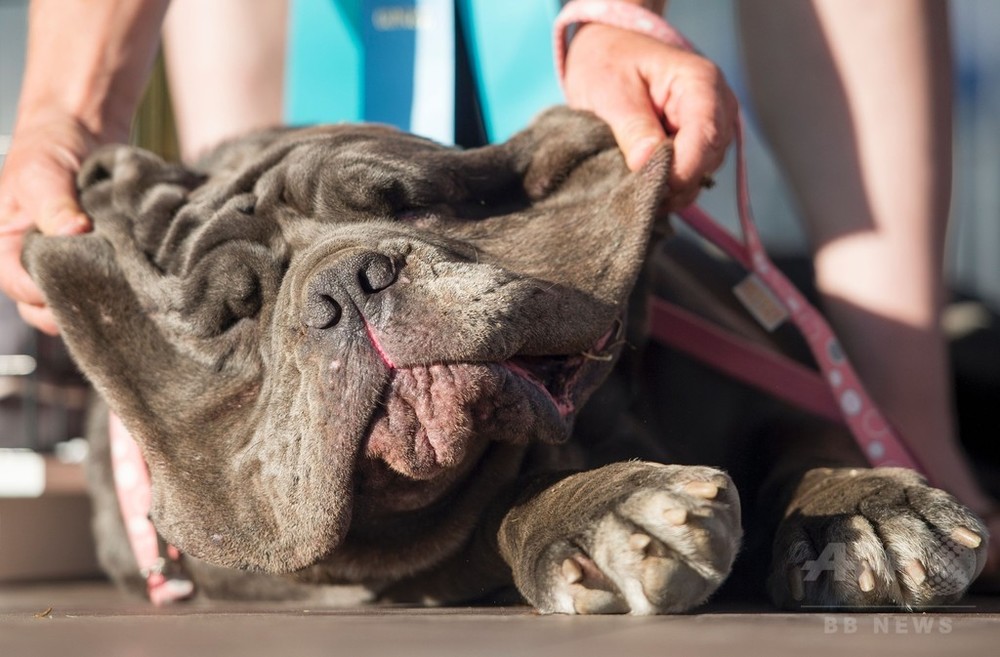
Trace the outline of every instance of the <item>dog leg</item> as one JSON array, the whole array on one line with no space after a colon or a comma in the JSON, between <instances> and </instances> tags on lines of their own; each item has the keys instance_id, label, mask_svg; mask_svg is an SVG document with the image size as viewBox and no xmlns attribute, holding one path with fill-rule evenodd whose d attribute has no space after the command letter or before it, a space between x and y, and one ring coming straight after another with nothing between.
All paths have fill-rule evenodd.
<instances>
[{"instance_id":1,"label":"dog leg","mask_svg":"<svg viewBox=\"0 0 1000 657\"><path fill-rule=\"evenodd\" d=\"M705 601L728 575L741 542L740 501L732 480L721 471L706 467L666 465L642 462L624 462L569 476L512 508L503 519L498 535L500 551L512 569L517 588L542 613L630 613L639 615L685 611Z\"/></svg>"},{"instance_id":2,"label":"dog leg","mask_svg":"<svg viewBox=\"0 0 1000 657\"><path fill-rule=\"evenodd\" d=\"M951 603L961 598L985 564L988 536L982 522L946 492L928 486L920 476L910 470L894 468L814 468L804 476L777 531L768 589L776 604L787 608L896 606L906 609Z\"/></svg>"}]
</instances>

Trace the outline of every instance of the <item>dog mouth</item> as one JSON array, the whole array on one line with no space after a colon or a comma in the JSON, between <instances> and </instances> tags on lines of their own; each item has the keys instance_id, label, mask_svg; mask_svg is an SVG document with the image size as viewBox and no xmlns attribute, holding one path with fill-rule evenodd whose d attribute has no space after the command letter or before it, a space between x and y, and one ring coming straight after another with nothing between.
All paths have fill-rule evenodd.
<instances>
[{"instance_id":1,"label":"dog mouth","mask_svg":"<svg viewBox=\"0 0 1000 657\"><path fill-rule=\"evenodd\" d=\"M502 366L531 385L551 403L563 420L567 420L576 410L575 400L573 394L579 374L586 360L584 355L571 355L573 356L516 357L505 362Z\"/></svg>"},{"instance_id":2,"label":"dog mouth","mask_svg":"<svg viewBox=\"0 0 1000 657\"><path fill-rule=\"evenodd\" d=\"M613 348L618 346L623 324L620 317L588 351L576 354L549 356L517 356L503 363L503 367L531 385L550 402L564 421L568 422L577 410L577 403L581 395L579 390L588 365L609 364L614 360Z\"/></svg>"},{"instance_id":3,"label":"dog mouth","mask_svg":"<svg viewBox=\"0 0 1000 657\"><path fill-rule=\"evenodd\" d=\"M393 369L380 408L375 412L358 472L357 501L383 511L403 511L421 508L441 497L468 474L493 442L523 444L534 441L561 442L568 438L583 388L594 382L594 372L611 365L611 343L618 330L618 323L584 354L544 356L516 356L501 362L436 364Z\"/></svg>"}]
</instances>

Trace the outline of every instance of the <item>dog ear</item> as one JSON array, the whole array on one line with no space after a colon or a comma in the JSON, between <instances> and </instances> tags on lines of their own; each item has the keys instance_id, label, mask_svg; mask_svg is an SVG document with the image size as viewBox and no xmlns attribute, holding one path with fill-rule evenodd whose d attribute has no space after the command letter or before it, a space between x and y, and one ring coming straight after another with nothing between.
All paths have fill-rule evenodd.
<instances>
[{"instance_id":1,"label":"dog ear","mask_svg":"<svg viewBox=\"0 0 1000 657\"><path fill-rule=\"evenodd\" d=\"M94 232L85 235L69 237L28 236L22 257L27 270L45 294L71 352L79 366L116 410L126 416L149 412L148 405L163 395L145 394L161 390L172 381L200 377L193 362L180 356L151 318L164 302L153 294L141 299L136 290L156 290L160 272L140 245L149 240L142 230L166 223L155 218L175 212L201 180L198 175L177 165L168 165L151 154L128 147L108 147L89 159L78 176L81 205L94 222ZM136 352L145 354L141 367L133 361ZM152 220L137 224L138 213L144 213ZM164 408L164 418L172 415ZM145 193L155 187L156 194Z\"/></svg>"},{"instance_id":2,"label":"dog ear","mask_svg":"<svg viewBox=\"0 0 1000 657\"><path fill-rule=\"evenodd\" d=\"M630 172L607 124L592 114L558 106L543 113L526 129L504 144L459 154L471 160L489 159L502 161L513 170L521 189L504 191L523 199L515 208L498 202L493 212L460 206L457 213L467 212L475 220L445 227L480 249L483 258L497 253L506 268L550 283L557 289L581 291L610 308L620 309L626 301L652 243L653 227L667 232L666 215L661 209L668 192L667 180L672 161L672 142L663 143L638 172Z\"/></svg>"},{"instance_id":3,"label":"dog ear","mask_svg":"<svg viewBox=\"0 0 1000 657\"><path fill-rule=\"evenodd\" d=\"M164 251L163 243L188 244L179 234L182 230L211 231L213 227L196 222L197 207L187 223L179 216L200 190L201 175L130 147L114 147L96 154L79 175L81 204L94 221L93 233L70 237L28 236L23 256L26 267L45 294L75 360L142 448L153 482L152 516L160 533L184 551L221 565L286 572L313 563L340 541L347 528L350 507L335 503L339 496L350 500L349 477L355 446L320 440L307 447L320 451L314 462L330 465L311 476L316 485L291 498L274 493L296 489L298 472L260 472L260 460L239 454L247 443L263 443L264 450L279 451L289 442L297 447L304 426L276 426L288 418L254 425L253 408L262 383L260 369L249 358L237 364L212 358L200 345L215 338L188 335L188 326L173 327L171 317L184 312L177 300L200 294L198 290L181 291L170 269L185 266L183 259ZM230 357L244 347L253 352L256 343L228 341L220 346ZM215 270L206 275L224 277L232 272ZM154 220L169 227L143 225ZM198 235L203 242L213 235Z\"/></svg>"},{"instance_id":4,"label":"dog ear","mask_svg":"<svg viewBox=\"0 0 1000 657\"><path fill-rule=\"evenodd\" d=\"M565 107L554 107L540 114L527 129L517 134L502 147L510 151L522 176L525 190L531 200L538 201L548 196L567 180L570 174L587 160L602 153L617 151L617 145L608 126L591 113L571 110ZM620 165L616 164L604 169L603 175L619 178L623 174Z\"/></svg>"}]
</instances>

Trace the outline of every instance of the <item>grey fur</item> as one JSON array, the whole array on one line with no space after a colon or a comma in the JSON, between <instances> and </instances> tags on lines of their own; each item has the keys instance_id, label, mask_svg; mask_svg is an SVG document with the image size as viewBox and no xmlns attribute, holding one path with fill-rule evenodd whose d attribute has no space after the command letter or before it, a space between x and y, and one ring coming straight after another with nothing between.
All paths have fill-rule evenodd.
<instances>
[{"instance_id":1,"label":"grey fur","mask_svg":"<svg viewBox=\"0 0 1000 657\"><path fill-rule=\"evenodd\" d=\"M814 469L820 465L857 466L859 458L836 430L807 450L796 439L814 429L786 409L758 405L788 429L768 437L768 466L745 478L747 442L732 435L715 442L671 419L666 431L657 384L669 356L644 339L644 297L651 285L664 294L679 277L664 275L667 259L653 247L671 152L662 147L640 173L628 173L608 128L591 115L554 108L506 143L462 152L375 125L264 132L224 145L193 171L130 147L108 147L87 161L79 178L82 205L96 222L93 234L70 238L31 236L24 261L46 294L76 361L142 446L153 479L153 520L163 537L181 549L201 591L211 596L308 598L320 601L411 600L440 603L495 597L510 583L542 611L659 613L686 610L706 600L729 575L741 541L740 502L733 479L705 463L726 467L752 495L754 524L770 528L788 514L777 534L774 573L785 574L793 540L814 517L837 511L823 526L826 537L856 539L844 529L865 515L874 491L930 524L882 523L882 530L901 532L900 550L929 559L928 540L960 526L982 534L982 526L949 498L902 473L870 473L857 480L879 484L814 486L818 478L840 483L844 475ZM133 579L106 465L106 431L94 430L94 491L105 566L122 581ZM919 605L939 598L891 585L892 573L880 571L879 601ZM808 587L808 599L847 605L862 599L852 588ZM704 374L692 374L675 398L701 390ZM778 603L790 604L777 574L771 584ZM691 441L692 466L672 465ZM703 297L695 281L684 294Z\"/></svg>"}]
</instances>

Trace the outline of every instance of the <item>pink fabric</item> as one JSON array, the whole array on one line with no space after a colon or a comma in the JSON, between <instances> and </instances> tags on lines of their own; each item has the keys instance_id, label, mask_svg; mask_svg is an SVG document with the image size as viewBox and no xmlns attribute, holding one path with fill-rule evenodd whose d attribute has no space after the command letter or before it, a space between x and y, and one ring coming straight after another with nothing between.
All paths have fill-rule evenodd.
<instances>
[{"instance_id":1,"label":"pink fabric","mask_svg":"<svg viewBox=\"0 0 1000 657\"><path fill-rule=\"evenodd\" d=\"M194 591L193 583L184 578L168 578L165 573L166 559L177 561L180 555L174 547L167 546L167 555L161 555L159 537L149 518L151 502L151 484L145 460L137 444L116 414L109 413L109 434L114 482L121 512L130 544L140 570L147 581L147 592L151 601L158 606L189 597Z\"/></svg>"},{"instance_id":2,"label":"pink fabric","mask_svg":"<svg viewBox=\"0 0 1000 657\"><path fill-rule=\"evenodd\" d=\"M821 370L845 423L850 429L857 443L873 466L899 466L925 472L871 399L827 322L767 257L752 218L743 150L742 119L738 114L736 129L738 206L743 242L734 237L697 206L689 206L677 214L695 230L758 276L782 303L806 340ZM561 81L565 73L565 31L574 23L598 22L641 33L669 44L694 50L689 41L657 15L643 8L623 2L576 0L566 5L556 20L554 38L557 67ZM812 403L822 406L823 399L814 399Z\"/></svg>"}]
</instances>

